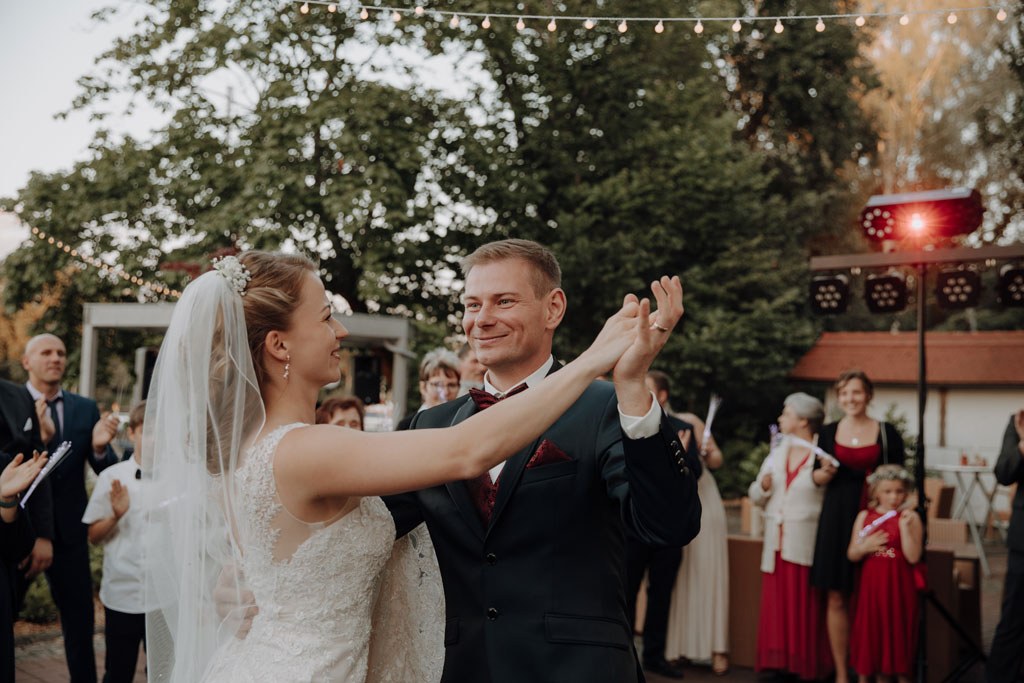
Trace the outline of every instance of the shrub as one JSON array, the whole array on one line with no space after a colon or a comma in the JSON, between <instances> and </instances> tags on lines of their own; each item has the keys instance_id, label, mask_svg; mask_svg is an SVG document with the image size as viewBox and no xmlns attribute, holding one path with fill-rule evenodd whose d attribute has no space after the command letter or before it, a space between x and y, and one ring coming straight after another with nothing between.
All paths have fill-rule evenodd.
<instances>
[{"instance_id":1,"label":"shrub","mask_svg":"<svg viewBox=\"0 0 1024 683\"><path fill-rule=\"evenodd\" d=\"M49 587L44 575L40 574L33 579L26 593L20 618L32 623L43 624L56 622L58 616L58 611L52 598ZM90 545L89 554L90 573L92 578L94 595L98 590L102 576L103 547L98 545Z\"/></svg>"},{"instance_id":2,"label":"shrub","mask_svg":"<svg viewBox=\"0 0 1024 683\"><path fill-rule=\"evenodd\" d=\"M21 618L31 623L50 623L57 620L58 613L53 601L44 576L41 574L36 576L30 584L24 599L24 604L21 614Z\"/></svg>"}]
</instances>

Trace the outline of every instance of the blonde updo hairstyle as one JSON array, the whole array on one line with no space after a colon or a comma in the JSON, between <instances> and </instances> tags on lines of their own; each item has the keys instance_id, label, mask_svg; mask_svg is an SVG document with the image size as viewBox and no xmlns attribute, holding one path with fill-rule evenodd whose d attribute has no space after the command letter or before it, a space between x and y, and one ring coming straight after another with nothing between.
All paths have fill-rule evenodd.
<instances>
[{"instance_id":1,"label":"blonde updo hairstyle","mask_svg":"<svg viewBox=\"0 0 1024 683\"><path fill-rule=\"evenodd\" d=\"M263 364L262 354L267 336L273 330L289 330L292 314L299 304L306 273L317 273L317 266L303 255L252 251L248 251L238 257L240 262L249 271L251 278L245 288L245 294L242 298L249 345L257 380L262 387L268 376Z\"/></svg>"}]
</instances>

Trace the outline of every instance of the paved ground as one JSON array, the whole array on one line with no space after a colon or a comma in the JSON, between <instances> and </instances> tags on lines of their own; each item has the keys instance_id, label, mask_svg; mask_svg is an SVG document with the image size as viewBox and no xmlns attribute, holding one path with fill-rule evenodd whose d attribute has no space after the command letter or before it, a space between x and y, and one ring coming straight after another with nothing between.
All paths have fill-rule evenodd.
<instances>
[{"instance_id":1,"label":"paved ground","mask_svg":"<svg viewBox=\"0 0 1024 683\"><path fill-rule=\"evenodd\" d=\"M21 683L66 683L69 679L64 661L62 643L59 632L38 635L30 642L22 637L16 644L16 682ZM993 576L982 581L982 636L984 649L988 650L998 620L1003 580L1006 568L1006 552L1002 542L990 542L986 548ZM709 667L685 666L685 681L692 683L702 681L727 681L731 683L745 683L759 680L757 676L751 669L734 668L724 677L714 676ZM964 683L982 683L982 666L976 665L960 680ZM102 679L104 645L102 634L97 634L95 642L99 675ZM141 653L135 683L145 683L144 657ZM648 683L668 683L670 679L649 674Z\"/></svg>"},{"instance_id":2,"label":"paved ground","mask_svg":"<svg viewBox=\"0 0 1024 683\"><path fill-rule=\"evenodd\" d=\"M69 679L64 657L62 638L58 632L48 637L43 637L30 643L16 643L16 671L15 680L19 683L67 683ZM98 679L102 681L105 646L102 634L97 634L94 641L97 661ZM140 652L140 659L135 678L133 683L146 683L145 664L145 656Z\"/></svg>"}]
</instances>

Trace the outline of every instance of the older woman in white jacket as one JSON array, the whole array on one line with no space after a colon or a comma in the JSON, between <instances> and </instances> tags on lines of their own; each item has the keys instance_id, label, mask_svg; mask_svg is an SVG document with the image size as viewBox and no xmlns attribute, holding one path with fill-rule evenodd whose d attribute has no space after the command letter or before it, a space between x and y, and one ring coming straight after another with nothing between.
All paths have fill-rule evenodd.
<instances>
[{"instance_id":1,"label":"older woman in white jacket","mask_svg":"<svg viewBox=\"0 0 1024 683\"><path fill-rule=\"evenodd\" d=\"M776 670L793 674L804 680L822 679L834 669L827 641L822 596L810 585L809 574L824 491L812 478L815 455L805 443L812 443L824 417L823 407L818 399L803 393L794 393L785 399L783 412L777 420L784 438L770 451L749 491L752 502L765 508L764 542L761 567L762 585L756 670Z\"/></svg>"}]
</instances>

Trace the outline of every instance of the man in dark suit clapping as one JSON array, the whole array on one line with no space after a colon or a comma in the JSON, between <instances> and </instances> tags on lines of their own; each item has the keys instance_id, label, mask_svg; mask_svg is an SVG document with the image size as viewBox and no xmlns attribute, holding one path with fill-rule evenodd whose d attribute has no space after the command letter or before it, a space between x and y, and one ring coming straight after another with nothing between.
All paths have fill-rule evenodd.
<instances>
[{"instance_id":1,"label":"man in dark suit clapping","mask_svg":"<svg viewBox=\"0 0 1024 683\"><path fill-rule=\"evenodd\" d=\"M0 504L11 518L0 523L0 683L12 683L14 679L14 659L13 625L17 615L16 573L18 565L32 550L36 537L32 522L43 527L52 528L52 500L48 481L44 481L36 490L28 503L30 515L18 514L18 508L7 509L4 501L0 499ZM19 454L30 458L33 451L43 449L38 413L29 395L23 387L0 379L0 471L4 468Z\"/></svg>"},{"instance_id":2,"label":"man in dark suit clapping","mask_svg":"<svg viewBox=\"0 0 1024 683\"><path fill-rule=\"evenodd\" d=\"M1024 408L1012 415L1005 432L1002 445L994 471L998 483L1007 486L1017 483L1017 489L1013 503L1007 542L1009 553L1000 620L996 629L986 669L986 680L990 683L1001 683L1016 680L1024 658Z\"/></svg>"},{"instance_id":3,"label":"man in dark suit clapping","mask_svg":"<svg viewBox=\"0 0 1024 683\"><path fill-rule=\"evenodd\" d=\"M96 401L61 389L61 384L66 368L66 347L59 337L45 333L30 340L22 357L22 364L30 377L25 386L33 400L44 399L55 430L54 436L47 446L51 450L64 440L73 444L70 452L50 477L53 497L53 529L36 528L38 538L26 565L29 576L44 568L52 595L60 614L66 657L72 683L96 683L96 670L93 642L94 621L93 592L88 554L87 529L81 521L87 502L84 467L87 462L96 473L119 461L109 445L117 430L118 422L114 415L101 419Z\"/></svg>"},{"instance_id":4,"label":"man in dark suit clapping","mask_svg":"<svg viewBox=\"0 0 1024 683\"><path fill-rule=\"evenodd\" d=\"M478 478L386 498L401 535L425 520L435 547L446 593L445 662L442 683L501 683L583 681L590 683L634 683L645 680L635 654L626 612L625 535L628 531L645 542L679 547L693 538L699 530L700 506L695 482L699 467L696 451L686 452L645 385L646 372L682 313L682 289L677 279L665 278L651 286L659 302L650 328L620 360L613 373L614 384L597 380L534 444ZM445 427L461 421L559 368L551 354L552 337L567 308L559 267L553 255L538 244L521 240L507 240L483 246L464 260L464 330L480 362L487 368L484 388L416 415L411 428Z\"/></svg>"}]
</instances>

